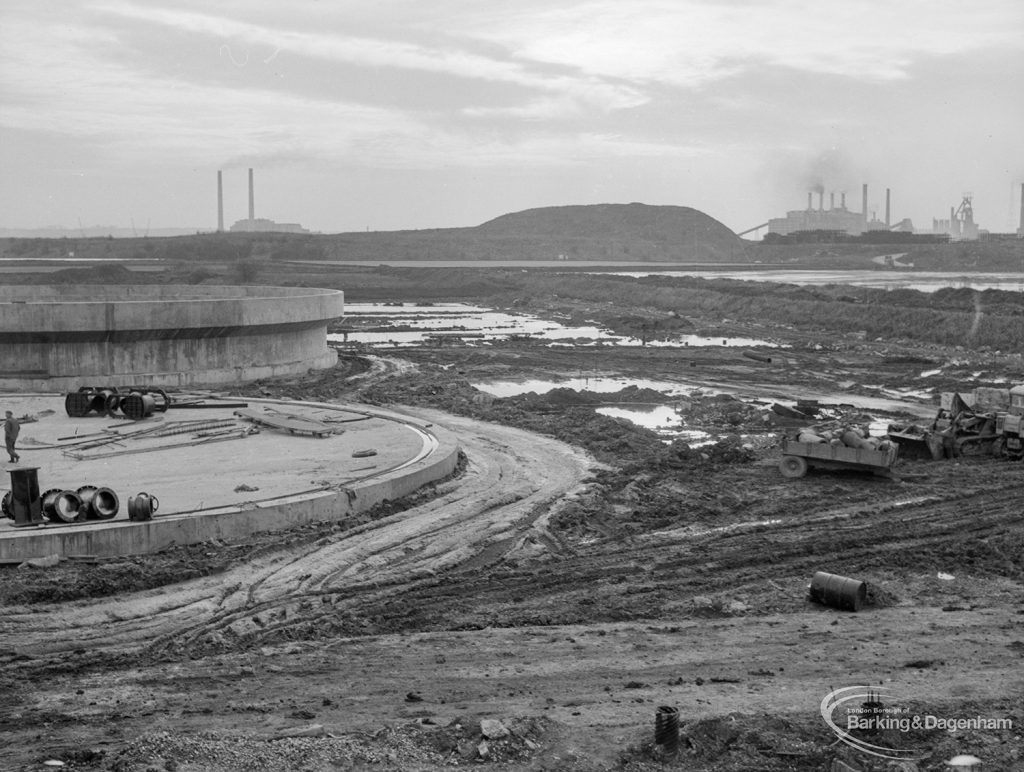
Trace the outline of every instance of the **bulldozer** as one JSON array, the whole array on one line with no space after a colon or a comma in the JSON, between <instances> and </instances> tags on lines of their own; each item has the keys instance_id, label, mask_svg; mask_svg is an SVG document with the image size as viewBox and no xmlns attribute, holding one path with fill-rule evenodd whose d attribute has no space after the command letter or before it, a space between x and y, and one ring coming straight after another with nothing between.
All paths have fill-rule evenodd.
<instances>
[{"instance_id":1,"label":"bulldozer","mask_svg":"<svg viewBox=\"0 0 1024 772\"><path fill-rule=\"evenodd\" d=\"M996 431L999 436L994 448L996 454L1015 459L1024 459L1024 384L1009 389L1010 402L1007 412L998 414L996 422Z\"/></svg>"},{"instance_id":2,"label":"bulldozer","mask_svg":"<svg viewBox=\"0 0 1024 772\"><path fill-rule=\"evenodd\" d=\"M888 438L900 444L902 456L912 458L954 458L967 455L994 455L1019 459L1024 458L1024 384L1010 389L977 388L972 394L948 393L942 395L942 405L934 421L927 428L916 425L889 425Z\"/></svg>"}]
</instances>

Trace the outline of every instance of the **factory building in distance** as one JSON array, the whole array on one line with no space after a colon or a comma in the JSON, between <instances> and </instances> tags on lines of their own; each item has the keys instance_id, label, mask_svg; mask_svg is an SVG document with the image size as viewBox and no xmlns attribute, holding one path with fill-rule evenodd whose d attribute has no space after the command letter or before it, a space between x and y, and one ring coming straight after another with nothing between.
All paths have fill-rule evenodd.
<instances>
[{"instance_id":1,"label":"factory building in distance","mask_svg":"<svg viewBox=\"0 0 1024 772\"><path fill-rule=\"evenodd\" d=\"M818 208L813 207L814 190L807 193L807 209L788 211L785 217L770 219L766 224L769 233L786 236L800 231L831 231L851 235L859 235L868 231L887 231L892 230L913 231L913 227L909 220L905 220L893 227L890 221L890 191L886 189L886 208L884 222L868 215L868 187L865 183L862 188L862 208L860 212L850 211L846 205L846 194L842 192L839 206L835 206L835 193L830 193L830 204L828 210L824 206L824 189L818 188Z\"/></svg>"},{"instance_id":2,"label":"factory building in distance","mask_svg":"<svg viewBox=\"0 0 1024 772\"><path fill-rule=\"evenodd\" d=\"M279 223L269 219L255 217L253 168L248 168L248 218L236 221L230 228L230 232L266 232L307 233L311 232L296 223ZM224 232L222 172L218 171L217 176L218 216L218 232Z\"/></svg>"},{"instance_id":3,"label":"factory building in distance","mask_svg":"<svg viewBox=\"0 0 1024 772\"><path fill-rule=\"evenodd\" d=\"M893 241L908 243L916 241L958 241L984 239L988 240L1024 237L1024 184L1021 193L1021 224L1016 234L996 234L980 228L974 219L972 194L964 193L959 207L950 207L949 218L933 218L931 230L916 230L908 217L895 222L892 216L890 189L886 188L884 219L879 219L877 214L868 210L868 187L865 183L862 188L862 205L859 213L846 208L846 193L841 193L839 205L835 203L836 193L830 193L829 208L824 207L824 188L820 187L807 193L807 209L788 211L785 217L776 218L736 234L740 236L767 228L764 240L778 242L820 242L853 240L874 243ZM816 208L813 201L816 192L818 197Z\"/></svg>"}]
</instances>

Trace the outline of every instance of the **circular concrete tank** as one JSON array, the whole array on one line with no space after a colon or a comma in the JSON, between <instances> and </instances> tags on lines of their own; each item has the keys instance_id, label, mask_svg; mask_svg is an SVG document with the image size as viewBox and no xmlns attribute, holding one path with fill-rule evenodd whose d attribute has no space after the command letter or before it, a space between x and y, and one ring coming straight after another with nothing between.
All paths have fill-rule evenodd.
<instances>
[{"instance_id":1,"label":"circular concrete tank","mask_svg":"<svg viewBox=\"0 0 1024 772\"><path fill-rule=\"evenodd\" d=\"M330 367L338 356L326 343L327 322L343 315L343 292L329 289L231 286L151 285L0 286L0 389L15 391L68 391L84 385L147 385L170 387L227 384Z\"/></svg>"}]
</instances>

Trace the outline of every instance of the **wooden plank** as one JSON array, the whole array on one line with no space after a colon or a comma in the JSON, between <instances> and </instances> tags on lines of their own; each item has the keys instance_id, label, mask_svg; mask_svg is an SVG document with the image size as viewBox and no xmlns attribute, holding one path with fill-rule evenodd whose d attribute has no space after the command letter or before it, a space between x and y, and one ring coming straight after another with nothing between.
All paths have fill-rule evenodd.
<instances>
[{"instance_id":1,"label":"wooden plank","mask_svg":"<svg viewBox=\"0 0 1024 772\"><path fill-rule=\"evenodd\" d=\"M287 414L271 412L260 412L252 409L234 410L234 415L262 426L294 434L306 435L320 438L333 434L336 430L318 421Z\"/></svg>"}]
</instances>

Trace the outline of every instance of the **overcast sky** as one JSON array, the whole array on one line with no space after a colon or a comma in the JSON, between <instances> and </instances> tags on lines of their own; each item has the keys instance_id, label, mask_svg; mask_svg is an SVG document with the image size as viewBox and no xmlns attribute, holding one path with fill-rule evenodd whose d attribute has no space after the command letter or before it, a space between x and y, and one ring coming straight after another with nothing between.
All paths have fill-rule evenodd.
<instances>
[{"instance_id":1,"label":"overcast sky","mask_svg":"<svg viewBox=\"0 0 1024 772\"><path fill-rule=\"evenodd\" d=\"M247 167L254 167L256 215L325 232L471 226L508 212L550 205L642 202L696 207L739 231L806 205L806 191L819 184L859 212L862 182L870 185L870 209L884 216L884 188L892 188L893 219L910 218L923 229L972 192L976 222L993 232L1016 229L1024 162L1024 4L1018 0L763 0L176 0L0 0L0 228L93 225L216 228L216 172L223 169L226 225L248 216Z\"/></svg>"}]
</instances>

